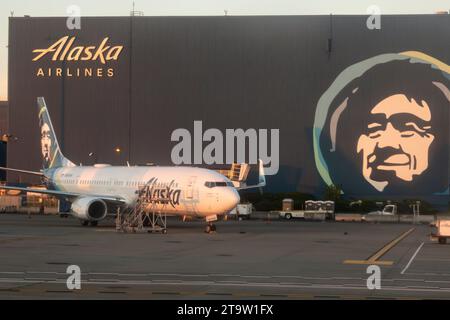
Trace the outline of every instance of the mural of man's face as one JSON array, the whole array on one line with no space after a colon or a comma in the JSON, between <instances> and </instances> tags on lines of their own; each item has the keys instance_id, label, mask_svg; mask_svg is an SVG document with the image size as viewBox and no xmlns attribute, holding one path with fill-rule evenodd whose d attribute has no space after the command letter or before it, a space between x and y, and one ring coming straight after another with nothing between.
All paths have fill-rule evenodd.
<instances>
[{"instance_id":1,"label":"mural of man's face","mask_svg":"<svg viewBox=\"0 0 450 320\"><path fill-rule=\"evenodd\" d=\"M420 175L428 168L429 154L430 147L435 137L430 131L432 129L431 122L431 111L426 101L417 101L408 98L402 94L396 94L386 98L371 109L366 130L359 136L357 144L357 153L362 155L362 175L374 188L381 192L391 183L395 180L404 181L412 181L414 177Z\"/></svg>"},{"instance_id":2,"label":"mural of man's face","mask_svg":"<svg viewBox=\"0 0 450 320\"><path fill-rule=\"evenodd\" d=\"M50 130L49 126L45 123L41 126L41 149L42 155L45 161L50 161L50 157L51 147L52 143L50 135Z\"/></svg>"}]
</instances>

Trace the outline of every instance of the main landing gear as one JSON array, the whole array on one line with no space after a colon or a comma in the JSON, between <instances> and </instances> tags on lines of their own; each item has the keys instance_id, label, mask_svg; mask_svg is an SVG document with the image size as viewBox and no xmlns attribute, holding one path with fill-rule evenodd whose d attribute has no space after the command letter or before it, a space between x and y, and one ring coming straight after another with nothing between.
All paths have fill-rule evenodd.
<instances>
[{"instance_id":1,"label":"main landing gear","mask_svg":"<svg viewBox=\"0 0 450 320\"><path fill-rule=\"evenodd\" d=\"M88 226L89 224L93 227L96 227L98 225L98 221L92 221L84 220L80 220L81 225L84 226Z\"/></svg>"}]
</instances>

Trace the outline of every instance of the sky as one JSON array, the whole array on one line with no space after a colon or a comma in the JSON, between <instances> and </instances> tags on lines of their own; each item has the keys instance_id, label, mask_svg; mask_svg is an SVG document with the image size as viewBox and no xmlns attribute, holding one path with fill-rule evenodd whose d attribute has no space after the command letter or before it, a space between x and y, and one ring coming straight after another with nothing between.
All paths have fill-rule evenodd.
<instances>
[{"instance_id":1,"label":"sky","mask_svg":"<svg viewBox=\"0 0 450 320\"><path fill-rule=\"evenodd\" d=\"M212 15L223 15L226 9L228 15L296 15L319 14L367 14L367 8L373 5L378 6L381 10L381 14L432 14L438 11L450 11L450 0L342 0L210 0L134 0L136 10L141 11L147 16ZM82 16L127 16L132 8L133 0L4 0L0 0L0 100L7 100L7 70L8 18L13 11L14 16L66 16L67 6L76 5L80 7Z\"/></svg>"}]
</instances>

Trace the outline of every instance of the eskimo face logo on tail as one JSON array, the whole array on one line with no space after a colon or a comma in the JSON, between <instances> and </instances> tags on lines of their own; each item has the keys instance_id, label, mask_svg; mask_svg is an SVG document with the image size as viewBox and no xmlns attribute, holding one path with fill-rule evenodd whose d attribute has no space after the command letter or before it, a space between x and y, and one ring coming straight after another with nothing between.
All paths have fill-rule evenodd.
<instances>
[{"instance_id":1,"label":"eskimo face logo on tail","mask_svg":"<svg viewBox=\"0 0 450 320\"><path fill-rule=\"evenodd\" d=\"M41 126L41 150L43 161L43 167L46 168L50 166L52 158L51 152L52 148L52 143L51 132L50 128L47 123L43 123Z\"/></svg>"},{"instance_id":2,"label":"eskimo face logo on tail","mask_svg":"<svg viewBox=\"0 0 450 320\"><path fill-rule=\"evenodd\" d=\"M144 197L146 202L158 204L170 204L174 209L176 205L179 205L181 191L178 187L178 183L176 183L174 179L167 183L163 182L159 182L157 178L152 177L141 191L140 195Z\"/></svg>"},{"instance_id":3,"label":"eskimo face logo on tail","mask_svg":"<svg viewBox=\"0 0 450 320\"><path fill-rule=\"evenodd\" d=\"M319 100L316 111L313 136L316 165L321 176L326 183L340 185L344 192L367 194L391 193L396 195L413 194L419 195L448 192L447 170L448 164L448 117L450 102L450 67L442 62L420 52L405 52L398 54L383 54L355 64L343 71Z\"/></svg>"}]
</instances>

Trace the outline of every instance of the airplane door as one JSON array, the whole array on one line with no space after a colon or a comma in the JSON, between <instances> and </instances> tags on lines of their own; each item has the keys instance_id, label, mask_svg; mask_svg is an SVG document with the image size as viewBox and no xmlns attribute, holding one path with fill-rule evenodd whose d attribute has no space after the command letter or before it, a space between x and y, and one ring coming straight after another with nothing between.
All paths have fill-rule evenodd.
<instances>
[{"instance_id":1,"label":"airplane door","mask_svg":"<svg viewBox=\"0 0 450 320\"><path fill-rule=\"evenodd\" d=\"M195 197L195 185L197 177L196 176L192 176L190 177L189 177L186 189L185 195L185 199L188 200L193 200Z\"/></svg>"}]
</instances>

